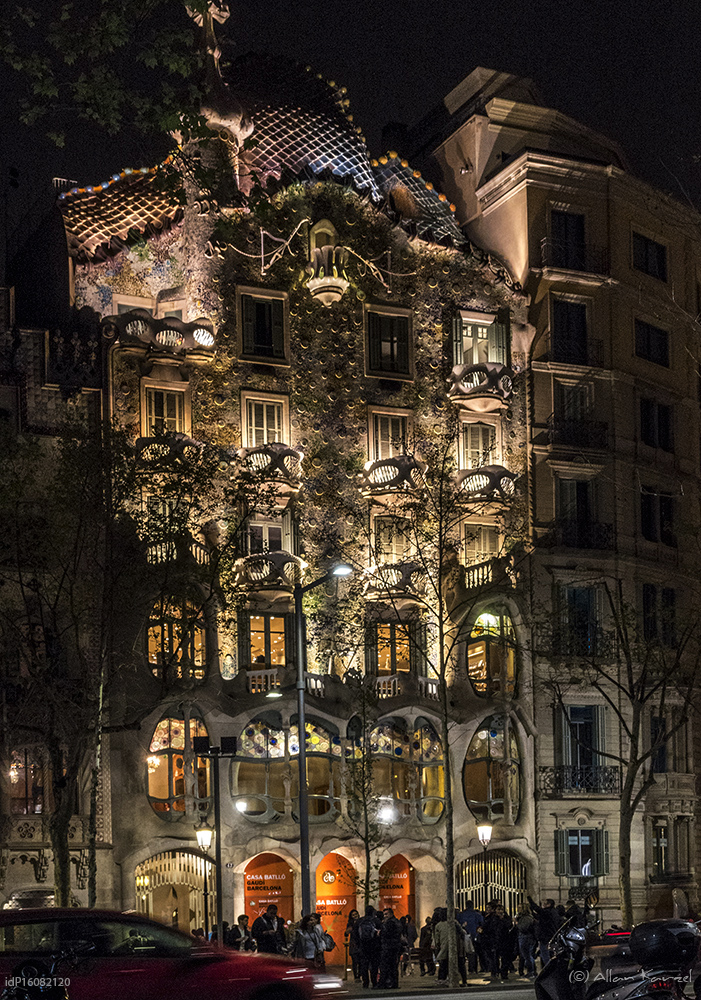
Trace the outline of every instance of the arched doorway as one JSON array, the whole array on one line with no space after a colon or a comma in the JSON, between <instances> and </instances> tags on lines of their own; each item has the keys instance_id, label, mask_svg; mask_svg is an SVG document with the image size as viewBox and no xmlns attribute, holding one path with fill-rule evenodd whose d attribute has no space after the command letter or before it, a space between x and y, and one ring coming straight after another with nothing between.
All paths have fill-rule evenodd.
<instances>
[{"instance_id":1,"label":"arched doorway","mask_svg":"<svg viewBox=\"0 0 701 1000\"><path fill-rule=\"evenodd\" d=\"M215 880L212 862L197 853L185 850L163 852L155 855L138 865L135 870L136 907L138 911L168 926L176 927L186 932L205 926L205 872L207 885L208 926L211 928L216 920Z\"/></svg>"},{"instance_id":2,"label":"arched doorway","mask_svg":"<svg viewBox=\"0 0 701 1000\"><path fill-rule=\"evenodd\" d=\"M254 857L245 867L244 904L250 927L258 915L263 914L269 905L274 904L278 907L278 914L286 921L294 920L294 895L293 872L286 860L273 853L266 852Z\"/></svg>"},{"instance_id":3,"label":"arched doorway","mask_svg":"<svg viewBox=\"0 0 701 1000\"><path fill-rule=\"evenodd\" d=\"M527 890L527 871L526 864L516 856L506 851L496 850L473 856L456 866L456 902L459 910L463 910L468 899L472 900L476 909L483 910L487 902L493 899L499 900L510 915L516 914L519 903L524 901Z\"/></svg>"},{"instance_id":4,"label":"arched doorway","mask_svg":"<svg viewBox=\"0 0 701 1000\"><path fill-rule=\"evenodd\" d=\"M333 852L326 855L317 867L316 876L316 910L321 914L323 928L330 933L336 942L336 949L326 955L326 963L335 965L344 963L344 947L343 938L349 914L356 906L357 874L350 862L341 855Z\"/></svg>"},{"instance_id":5,"label":"arched doorway","mask_svg":"<svg viewBox=\"0 0 701 1000\"><path fill-rule=\"evenodd\" d=\"M416 920L415 891L415 873L413 867L404 855L398 854L387 860L379 869L379 908L392 907L397 918L409 914Z\"/></svg>"}]
</instances>

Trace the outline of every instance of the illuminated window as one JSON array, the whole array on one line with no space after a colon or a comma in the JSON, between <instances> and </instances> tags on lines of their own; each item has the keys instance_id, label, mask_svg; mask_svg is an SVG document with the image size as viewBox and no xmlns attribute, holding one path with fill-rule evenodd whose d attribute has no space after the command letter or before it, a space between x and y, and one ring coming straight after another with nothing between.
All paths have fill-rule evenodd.
<instances>
[{"instance_id":1,"label":"illuminated window","mask_svg":"<svg viewBox=\"0 0 701 1000\"><path fill-rule=\"evenodd\" d=\"M491 819L504 814L507 798L513 820L517 818L520 802L520 757L518 745L511 721L508 716L496 715L485 720L471 739L467 752L463 769L463 785L466 802L477 818Z\"/></svg>"},{"instance_id":2,"label":"illuminated window","mask_svg":"<svg viewBox=\"0 0 701 1000\"><path fill-rule=\"evenodd\" d=\"M380 676L410 671L417 651L412 651L418 640L414 623L388 622L376 622L369 623L366 650L366 668L368 673Z\"/></svg>"},{"instance_id":3,"label":"illuminated window","mask_svg":"<svg viewBox=\"0 0 701 1000\"><path fill-rule=\"evenodd\" d=\"M504 365L509 363L509 326L497 320L496 316L461 310L455 318L453 324L453 365L472 365L489 362Z\"/></svg>"},{"instance_id":4,"label":"illuminated window","mask_svg":"<svg viewBox=\"0 0 701 1000\"><path fill-rule=\"evenodd\" d=\"M409 417L403 414L374 411L370 414L370 459L376 461L406 454Z\"/></svg>"},{"instance_id":5,"label":"illuminated window","mask_svg":"<svg viewBox=\"0 0 701 1000\"><path fill-rule=\"evenodd\" d=\"M310 247L310 251L317 249L321 249L326 246L335 246L339 243L337 231L331 222L327 219L323 219L312 226L309 233Z\"/></svg>"},{"instance_id":6,"label":"illuminated window","mask_svg":"<svg viewBox=\"0 0 701 1000\"><path fill-rule=\"evenodd\" d=\"M47 808L44 785L44 774L45 768L43 755L36 749L23 748L19 750L12 750L9 777L10 813L14 815L42 814Z\"/></svg>"},{"instance_id":7,"label":"illuminated window","mask_svg":"<svg viewBox=\"0 0 701 1000\"><path fill-rule=\"evenodd\" d=\"M482 423L472 423L464 422L462 426L460 464L461 469L475 469L485 465L494 464L496 460L496 429L494 425Z\"/></svg>"},{"instance_id":8,"label":"illuminated window","mask_svg":"<svg viewBox=\"0 0 701 1000\"><path fill-rule=\"evenodd\" d=\"M134 310L139 309L146 312L150 315L154 315L155 311L155 303L153 298L149 296L134 296L115 293L112 297L112 313L116 315L123 315Z\"/></svg>"},{"instance_id":9,"label":"illuminated window","mask_svg":"<svg viewBox=\"0 0 701 1000\"><path fill-rule=\"evenodd\" d=\"M162 719L155 728L150 744L147 762L148 780L148 796L153 810L163 818L172 820L181 818L187 812L187 797L191 800L191 807L195 815L199 812L206 813L211 803L209 759L196 757L192 754L192 741L194 737L209 736L202 719L185 715L169 716Z\"/></svg>"},{"instance_id":10,"label":"illuminated window","mask_svg":"<svg viewBox=\"0 0 701 1000\"><path fill-rule=\"evenodd\" d=\"M287 797L294 818L298 820L298 773L294 759L299 753L299 734L297 724L292 724L287 732L281 726L258 720L247 725L239 739L239 751L233 787L237 810L247 816L261 821L274 819L284 812ZM306 727L307 778L310 816L327 816L338 811L341 782L341 737L320 725L308 720Z\"/></svg>"},{"instance_id":11,"label":"illuminated window","mask_svg":"<svg viewBox=\"0 0 701 1000\"><path fill-rule=\"evenodd\" d=\"M363 772L366 784L369 775L362 768L363 754L371 758L371 784L375 801L390 800L395 803L400 816L416 815L425 822L436 822L442 814L444 806L444 778L442 745L434 727L429 722L422 722L411 733L389 723L383 723L373 729L365 742L362 737L356 742L360 751L348 763L351 776L351 802L349 807L352 811L354 797L356 808L360 805L362 790L359 786L359 779ZM354 780L358 786L353 790Z\"/></svg>"},{"instance_id":12,"label":"illuminated window","mask_svg":"<svg viewBox=\"0 0 701 1000\"><path fill-rule=\"evenodd\" d=\"M185 394L184 390L173 390L150 386L146 386L144 390L145 406L145 436L151 436L164 433L186 433L186 417Z\"/></svg>"},{"instance_id":13,"label":"illuminated window","mask_svg":"<svg viewBox=\"0 0 701 1000\"><path fill-rule=\"evenodd\" d=\"M662 820L656 820L652 828L652 874L653 878L662 878L669 872L669 852L668 827L666 822Z\"/></svg>"},{"instance_id":14,"label":"illuminated window","mask_svg":"<svg viewBox=\"0 0 701 1000\"><path fill-rule=\"evenodd\" d=\"M515 634L512 622L507 614L482 613L474 622L468 642L467 655L468 675L477 694L488 697L498 693L513 693L515 687L516 669L515 646Z\"/></svg>"},{"instance_id":15,"label":"illuminated window","mask_svg":"<svg viewBox=\"0 0 701 1000\"><path fill-rule=\"evenodd\" d=\"M609 874L609 858L608 831L604 829L573 829L555 830L556 875L583 878L603 876Z\"/></svg>"},{"instance_id":16,"label":"illuminated window","mask_svg":"<svg viewBox=\"0 0 701 1000\"><path fill-rule=\"evenodd\" d=\"M201 609L188 599L170 596L162 598L155 605L149 620L148 637L148 660L154 675L168 682L177 680L204 681L206 671L205 646L205 628Z\"/></svg>"},{"instance_id":17,"label":"illuminated window","mask_svg":"<svg viewBox=\"0 0 701 1000\"><path fill-rule=\"evenodd\" d=\"M283 530L281 522L255 521L248 526L248 554L256 554L270 552L277 552L283 550Z\"/></svg>"},{"instance_id":18,"label":"illuminated window","mask_svg":"<svg viewBox=\"0 0 701 1000\"><path fill-rule=\"evenodd\" d=\"M251 614L248 616L249 632L249 652L248 661L252 667L259 666L269 667L284 666L286 661L286 623L285 616L276 616L268 614L257 615Z\"/></svg>"}]
</instances>

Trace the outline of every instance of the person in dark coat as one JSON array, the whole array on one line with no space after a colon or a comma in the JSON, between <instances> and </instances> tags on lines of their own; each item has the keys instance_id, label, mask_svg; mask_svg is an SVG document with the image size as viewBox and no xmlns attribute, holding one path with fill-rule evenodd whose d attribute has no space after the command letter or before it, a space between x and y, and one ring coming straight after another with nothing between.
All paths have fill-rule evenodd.
<instances>
[{"instance_id":1,"label":"person in dark coat","mask_svg":"<svg viewBox=\"0 0 701 1000\"><path fill-rule=\"evenodd\" d=\"M481 946L478 947L478 934L484 923L484 919L481 913L475 909L472 900L466 900L465 908L458 916L458 920L465 932L471 937L474 948L473 952L468 952L466 956L468 969L470 973L476 972L478 956ZM483 972L487 969L483 962Z\"/></svg>"},{"instance_id":2,"label":"person in dark coat","mask_svg":"<svg viewBox=\"0 0 701 1000\"><path fill-rule=\"evenodd\" d=\"M380 956L378 988L398 988L399 981L398 976L398 968L402 945L401 938L401 925L394 915L393 909L388 907L383 910L383 920L379 931L380 947Z\"/></svg>"},{"instance_id":3,"label":"person in dark coat","mask_svg":"<svg viewBox=\"0 0 701 1000\"><path fill-rule=\"evenodd\" d=\"M587 924L586 918L583 911L574 900L568 899L565 905L565 919L569 922L570 926L577 928L585 928Z\"/></svg>"},{"instance_id":4,"label":"person in dark coat","mask_svg":"<svg viewBox=\"0 0 701 1000\"><path fill-rule=\"evenodd\" d=\"M255 945L251 930L248 925L249 918L247 914L241 914L237 919L237 923L230 928L228 938L225 938L225 944L237 950L244 951L254 950Z\"/></svg>"},{"instance_id":5,"label":"person in dark coat","mask_svg":"<svg viewBox=\"0 0 701 1000\"><path fill-rule=\"evenodd\" d=\"M488 960L490 975L493 980L500 979L507 980L509 967L511 963L511 935L512 921L501 905L492 903L488 907L484 920L483 933L482 938Z\"/></svg>"},{"instance_id":6,"label":"person in dark coat","mask_svg":"<svg viewBox=\"0 0 701 1000\"><path fill-rule=\"evenodd\" d=\"M251 932L259 952L282 954L286 948L286 940L284 928L284 921L277 915L278 907L274 904L270 904L267 908L265 913L258 916L252 925Z\"/></svg>"},{"instance_id":7,"label":"person in dark coat","mask_svg":"<svg viewBox=\"0 0 701 1000\"><path fill-rule=\"evenodd\" d=\"M420 932L418 949L420 973L421 977L427 975L434 976L436 969L433 954L432 932L433 928L432 920L431 916L427 916Z\"/></svg>"},{"instance_id":8,"label":"person in dark coat","mask_svg":"<svg viewBox=\"0 0 701 1000\"><path fill-rule=\"evenodd\" d=\"M373 906L366 906L365 914L355 925L354 932L357 936L359 949L358 954L358 960L359 972L364 988L377 987L378 979L380 952L380 943L379 934L380 922Z\"/></svg>"},{"instance_id":9,"label":"person in dark coat","mask_svg":"<svg viewBox=\"0 0 701 1000\"><path fill-rule=\"evenodd\" d=\"M562 922L552 898L545 899L544 903L541 907L528 895L528 902L536 921L536 936L538 940L541 961L543 969L550 961L549 942Z\"/></svg>"},{"instance_id":10,"label":"person in dark coat","mask_svg":"<svg viewBox=\"0 0 701 1000\"><path fill-rule=\"evenodd\" d=\"M360 918L358 910L354 909L349 914L344 937L345 942L348 948L348 954L350 958L354 980L358 983L361 979L359 968L359 943L356 928Z\"/></svg>"}]
</instances>

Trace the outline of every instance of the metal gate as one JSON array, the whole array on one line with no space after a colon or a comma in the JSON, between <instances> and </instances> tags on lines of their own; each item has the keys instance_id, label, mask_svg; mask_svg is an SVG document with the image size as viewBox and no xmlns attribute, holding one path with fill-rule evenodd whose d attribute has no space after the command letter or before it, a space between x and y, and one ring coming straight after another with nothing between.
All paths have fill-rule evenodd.
<instances>
[{"instance_id":1,"label":"metal gate","mask_svg":"<svg viewBox=\"0 0 701 1000\"><path fill-rule=\"evenodd\" d=\"M470 857L458 865L455 870L456 903L459 910L463 910L467 900L472 899L476 910L484 910L487 902L495 899L502 903L509 914L514 915L520 903L525 901L527 889L527 869L525 863L515 856L504 851L497 850Z\"/></svg>"}]
</instances>

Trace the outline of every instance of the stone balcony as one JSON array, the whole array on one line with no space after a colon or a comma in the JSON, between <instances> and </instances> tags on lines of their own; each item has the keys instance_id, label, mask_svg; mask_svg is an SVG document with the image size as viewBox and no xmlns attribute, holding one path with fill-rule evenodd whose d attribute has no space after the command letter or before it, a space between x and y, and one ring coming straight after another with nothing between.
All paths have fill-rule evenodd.
<instances>
[{"instance_id":1,"label":"stone balcony","mask_svg":"<svg viewBox=\"0 0 701 1000\"><path fill-rule=\"evenodd\" d=\"M108 340L114 339L121 346L133 352L154 352L179 356L187 356L189 361L208 361L214 357L216 347L214 330L210 321L205 318L199 318L192 322L185 322L175 317L156 319L146 310L138 308L123 314L108 316L102 322L103 337Z\"/></svg>"},{"instance_id":2,"label":"stone balcony","mask_svg":"<svg viewBox=\"0 0 701 1000\"><path fill-rule=\"evenodd\" d=\"M448 395L450 399L462 408L478 413L494 412L509 405L513 394L514 371L508 366L492 362L486 362L470 365L455 365L448 380L449 384Z\"/></svg>"},{"instance_id":3,"label":"stone balcony","mask_svg":"<svg viewBox=\"0 0 701 1000\"><path fill-rule=\"evenodd\" d=\"M365 596L371 600L375 600L391 597L419 597L424 595L426 591L427 574L424 565L414 561L395 563L384 563L366 570Z\"/></svg>"},{"instance_id":4,"label":"stone balcony","mask_svg":"<svg viewBox=\"0 0 701 1000\"><path fill-rule=\"evenodd\" d=\"M210 553L205 545L191 536L183 536L178 538L155 542L150 542L147 547L147 561L153 565L160 565L176 562L186 565L193 562L202 567L209 565L210 561Z\"/></svg>"},{"instance_id":5,"label":"stone balcony","mask_svg":"<svg viewBox=\"0 0 701 1000\"><path fill-rule=\"evenodd\" d=\"M513 565L513 559L509 557L495 557L485 561L465 566L465 586L467 590L479 590L489 587L498 587L510 589L516 586L516 575Z\"/></svg>"}]
</instances>

